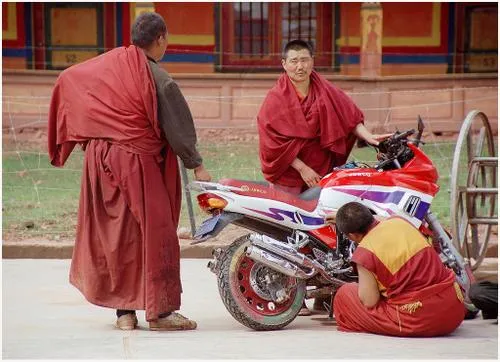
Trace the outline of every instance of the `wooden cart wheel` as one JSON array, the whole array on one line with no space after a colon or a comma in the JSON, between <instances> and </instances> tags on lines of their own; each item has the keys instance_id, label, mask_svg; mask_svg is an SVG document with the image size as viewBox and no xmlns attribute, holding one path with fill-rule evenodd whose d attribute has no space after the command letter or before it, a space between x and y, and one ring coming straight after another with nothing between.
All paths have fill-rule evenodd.
<instances>
[{"instance_id":1,"label":"wooden cart wheel","mask_svg":"<svg viewBox=\"0 0 500 362\"><path fill-rule=\"evenodd\" d=\"M472 270L477 269L485 257L492 226L497 224L496 211L496 200L498 192L497 185L497 169L498 159L495 155L495 146L492 132L488 119L484 113L474 110L469 113L465 119L460 131L455 149L453 160L450 190L451 188L450 212L454 244L465 258L469 260Z\"/></svg>"}]
</instances>

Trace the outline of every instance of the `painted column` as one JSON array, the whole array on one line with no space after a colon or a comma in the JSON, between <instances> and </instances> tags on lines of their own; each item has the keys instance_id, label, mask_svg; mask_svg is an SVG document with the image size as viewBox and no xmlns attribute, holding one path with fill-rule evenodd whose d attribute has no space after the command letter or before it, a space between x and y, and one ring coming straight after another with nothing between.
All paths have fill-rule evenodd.
<instances>
[{"instance_id":1,"label":"painted column","mask_svg":"<svg viewBox=\"0 0 500 362\"><path fill-rule=\"evenodd\" d=\"M361 76L372 77L381 75L382 59L382 27L383 13L381 4L378 2L368 2L362 4L360 14L361 17L360 22L361 43L360 54L360 72Z\"/></svg>"}]
</instances>

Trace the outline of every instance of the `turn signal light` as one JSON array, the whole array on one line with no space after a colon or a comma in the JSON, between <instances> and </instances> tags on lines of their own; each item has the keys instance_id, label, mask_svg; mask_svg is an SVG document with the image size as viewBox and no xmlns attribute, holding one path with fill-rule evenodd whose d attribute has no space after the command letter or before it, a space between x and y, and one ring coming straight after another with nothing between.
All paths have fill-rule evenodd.
<instances>
[{"instance_id":1,"label":"turn signal light","mask_svg":"<svg viewBox=\"0 0 500 362\"><path fill-rule=\"evenodd\" d=\"M227 205L227 202L225 200L217 198L209 198L207 201L208 204L211 208L222 209Z\"/></svg>"}]
</instances>

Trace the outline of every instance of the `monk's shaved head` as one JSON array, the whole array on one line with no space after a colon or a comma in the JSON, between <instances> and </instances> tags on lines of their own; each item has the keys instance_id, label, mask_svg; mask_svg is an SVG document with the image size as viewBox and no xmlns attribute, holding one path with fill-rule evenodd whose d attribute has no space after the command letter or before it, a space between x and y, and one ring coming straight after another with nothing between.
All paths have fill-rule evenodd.
<instances>
[{"instance_id":1,"label":"monk's shaved head","mask_svg":"<svg viewBox=\"0 0 500 362\"><path fill-rule=\"evenodd\" d=\"M131 33L132 39L132 43L137 46L144 49L149 48L158 37L163 36L167 33L167 27L165 22L162 16L154 12L145 12L138 16L133 24Z\"/></svg>"},{"instance_id":2,"label":"monk's shaved head","mask_svg":"<svg viewBox=\"0 0 500 362\"><path fill-rule=\"evenodd\" d=\"M313 56L313 49L311 45L307 42L303 40L297 39L298 40L293 40L287 43L284 48L283 51L282 55L282 59L287 59L289 50L293 50L299 51L303 49L304 49L308 50L311 57Z\"/></svg>"},{"instance_id":3,"label":"monk's shaved head","mask_svg":"<svg viewBox=\"0 0 500 362\"><path fill-rule=\"evenodd\" d=\"M374 220L373 216L369 209L363 205L357 202L349 202L341 207L338 211L336 215L336 223L337 227L342 233L346 234L350 233L365 234Z\"/></svg>"}]
</instances>

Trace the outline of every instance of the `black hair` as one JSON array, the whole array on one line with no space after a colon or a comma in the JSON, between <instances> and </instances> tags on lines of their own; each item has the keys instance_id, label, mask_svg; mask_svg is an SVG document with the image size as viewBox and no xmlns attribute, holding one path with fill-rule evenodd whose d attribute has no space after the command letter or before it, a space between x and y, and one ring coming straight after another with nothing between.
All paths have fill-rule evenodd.
<instances>
[{"instance_id":1,"label":"black hair","mask_svg":"<svg viewBox=\"0 0 500 362\"><path fill-rule=\"evenodd\" d=\"M158 37L167 33L167 27L165 22L162 16L157 13L153 12L144 12L139 15L133 23L131 33L132 43L137 46L144 49L150 46Z\"/></svg>"},{"instance_id":2,"label":"black hair","mask_svg":"<svg viewBox=\"0 0 500 362\"><path fill-rule=\"evenodd\" d=\"M298 51L303 49L307 49L312 57L313 55L313 49L312 45L308 42L307 42L303 40L297 39L295 40L289 41L285 46L283 50L282 57L282 59L286 59L288 54L289 49L290 50L294 50Z\"/></svg>"},{"instance_id":3,"label":"black hair","mask_svg":"<svg viewBox=\"0 0 500 362\"><path fill-rule=\"evenodd\" d=\"M353 233L366 234L369 228L373 222L374 218L370 210L365 206L357 202L349 202L341 207L337 212L336 217L336 225L339 231L345 234L349 233Z\"/></svg>"}]
</instances>

